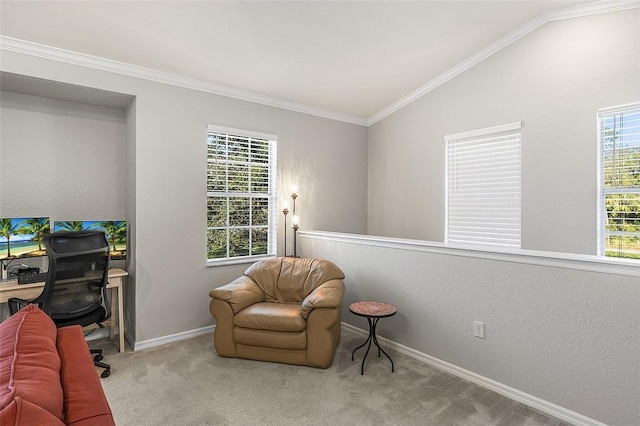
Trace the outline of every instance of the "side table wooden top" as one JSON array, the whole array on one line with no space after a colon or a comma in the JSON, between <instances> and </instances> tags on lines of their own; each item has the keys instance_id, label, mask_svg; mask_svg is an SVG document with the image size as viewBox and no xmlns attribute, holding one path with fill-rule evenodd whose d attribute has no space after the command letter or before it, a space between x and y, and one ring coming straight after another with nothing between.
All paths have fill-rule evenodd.
<instances>
[{"instance_id":1,"label":"side table wooden top","mask_svg":"<svg viewBox=\"0 0 640 426\"><path fill-rule=\"evenodd\" d=\"M353 303L349 306L349 310L354 314L361 316L370 317L386 317L393 316L397 311L396 307L393 305L381 302L369 301L364 301L362 302L357 302Z\"/></svg>"}]
</instances>

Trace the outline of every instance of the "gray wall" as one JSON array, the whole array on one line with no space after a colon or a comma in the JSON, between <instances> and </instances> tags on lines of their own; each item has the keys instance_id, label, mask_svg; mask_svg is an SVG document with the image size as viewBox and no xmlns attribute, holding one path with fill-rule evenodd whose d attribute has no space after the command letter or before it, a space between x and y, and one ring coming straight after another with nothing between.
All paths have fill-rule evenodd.
<instances>
[{"instance_id":1,"label":"gray wall","mask_svg":"<svg viewBox=\"0 0 640 426\"><path fill-rule=\"evenodd\" d=\"M8 92L1 92L0 136L2 151L0 158L1 205L0 217L51 216L51 220L122 220L125 216L125 168L126 118L123 110L62 101Z\"/></svg>"},{"instance_id":2,"label":"gray wall","mask_svg":"<svg viewBox=\"0 0 640 426\"><path fill-rule=\"evenodd\" d=\"M128 220L129 231L128 240L128 253L125 269L129 272L130 276L124 289L124 300L129 302L126 306L124 319L128 340L132 342L136 342L136 307L135 300L136 288L135 284L136 268L136 246L137 240L136 235L137 223L136 206L136 134L137 130L136 109L136 101L134 98L126 109L126 143L124 160L126 173L125 191L125 216Z\"/></svg>"},{"instance_id":3,"label":"gray wall","mask_svg":"<svg viewBox=\"0 0 640 426\"><path fill-rule=\"evenodd\" d=\"M213 319L208 310L208 291L237 277L248 265L206 268L206 184L206 125L211 124L270 133L278 135L278 155L279 181L282 185L299 182L298 206L302 229L318 228L357 233L366 233L367 129L359 126L173 86L10 52L2 51L1 62L2 71L136 96L135 103L120 113L123 121L118 127L126 143L120 147L119 166L126 168L111 200L104 203L104 212L115 210L129 221L132 256L128 263L132 278L128 281L127 320L137 343L193 330L213 324ZM39 213L24 207L33 196L10 189L3 176L0 191L3 195L1 215L29 215ZM105 145L101 144L96 150L79 154L74 160L83 164L96 162L96 156L102 157ZM2 139L2 158L8 158L8 147L23 143L21 136L17 134ZM55 162L66 154L52 148L47 161ZM84 204L85 196L78 195L65 205L71 210L76 203ZM42 189L42 180L34 175L30 186ZM83 177L69 171L75 182L82 187ZM57 112L49 115L53 127L59 122ZM59 212L46 207L46 214L58 216ZM31 203L41 209L42 203L36 198ZM52 181L46 185L55 186L65 183ZM44 192L42 202L49 198ZM86 193L95 188L83 188ZM280 223L279 239L283 231Z\"/></svg>"},{"instance_id":4,"label":"gray wall","mask_svg":"<svg viewBox=\"0 0 640 426\"><path fill-rule=\"evenodd\" d=\"M439 241L443 241L445 221L445 152L444 135L518 121L524 121L522 148L522 248L548 251L597 254L597 161L596 114L598 109L640 101L640 8L626 11L574 19L547 24L369 128L369 165L368 234Z\"/></svg>"},{"instance_id":5,"label":"gray wall","mask_svg":"<svg viewBox=\"0 0 640 426\"><path fill-rule=\"evenodd\" d=\"M411 244L388 244L351 237L337 242L332 236L311 238L302 234L301 247L303 255L333 260L344 272L346 289L342 320L361 329L367 329L366 321L348 312L348 305L356 301L377 300L393 304L399 309L397 315L380 321L377 327L379 335L410 348L609 425L627 426L640 424L638 405L640 398L640 289L637 277L522 263L510 261L464 257L452 250L450 254L422 252L411 248ZM485 340L473 337L473 321L485 322Z\"/></svg>"},{"instance_id":6,"label":"gray wall","mask_svg":"<svg viewBox=\"0 0 640 426\"><path fill-rule=\"evenodd\" d=\"M445 135L453 133L523 120L524 124L522 147L522 247L526 249L595 255L597 248L597 109L640 101L640 9L549 23L369 128L368 234L443 242L445 219ZM639 424L640 375L638 371L640 290L637 278L403 251L330 242L303 242L304 255L331 258L346 271L348 288L345 305L355 300L380 299L399 305L400 315L380 325L383 335L402 344L608 424L623 425ZM484 341L471 337L473 320L486 321L488 338ZM359 327L364 326L345 312L343 319Z\"/></svg>"}]
</instances>

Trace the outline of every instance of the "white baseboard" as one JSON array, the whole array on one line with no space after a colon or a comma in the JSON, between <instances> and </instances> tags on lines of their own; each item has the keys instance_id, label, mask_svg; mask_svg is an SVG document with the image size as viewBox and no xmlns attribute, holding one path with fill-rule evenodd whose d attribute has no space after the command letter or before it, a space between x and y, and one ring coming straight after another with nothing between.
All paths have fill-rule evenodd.
<instances>
[{"instance_id":1,"label":"white baseboard","mask_svg":"<svg viewBox=\"0 0 640 426\"><path fill-rule=\"evenodd\" d=\"M145 349L170 343L195 337L205 334L213 333L215 326L214 325L204 327L174 334L160 337L137 342L135 342L131 345L134 351Z\"/></svg>"},{"instance_id":2,"label":"white baseboard","mask_svg":"<svg viewBox=\"0 0 640 426\"><path fill-rule=\"evenodd\" d=\"M500 394L538 410L556 418L577 426L606 426L605 424L577 413L570 410L521 391L457 366L385 338L378 336L378 340L397 352L452 374ZM362 329L343 322L342 323L343 328L357 333L366 338L368 331Z\"/></svg>"}]
</instances>

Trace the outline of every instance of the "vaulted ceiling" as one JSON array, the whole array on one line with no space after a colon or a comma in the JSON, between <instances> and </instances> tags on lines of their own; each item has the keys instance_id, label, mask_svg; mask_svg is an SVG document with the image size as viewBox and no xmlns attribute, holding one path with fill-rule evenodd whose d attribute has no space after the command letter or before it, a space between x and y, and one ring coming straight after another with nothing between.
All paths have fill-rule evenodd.
<instances>
[{"instance_id":1,"label":"vaulted ceiling","mask_svg":"<svg viewBox=\"0 0 640 426\"><path fill-rule=\"evenodd\" d=\"M276 99L364 119L369 118L423 86L498 40L537 19L567 8L576 8L589 2L579 0L529 1L525 0L423 1L252 1L90 1L2 1L0 5L0 33L4 36L112 60Z\"/></svg>"}]
</instances>

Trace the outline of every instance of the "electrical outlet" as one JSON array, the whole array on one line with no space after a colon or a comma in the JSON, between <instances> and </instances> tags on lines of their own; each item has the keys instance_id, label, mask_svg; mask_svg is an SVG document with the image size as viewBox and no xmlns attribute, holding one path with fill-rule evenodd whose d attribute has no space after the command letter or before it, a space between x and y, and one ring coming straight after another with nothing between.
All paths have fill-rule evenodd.
<instances>
[{"instance_id":1,"label":"electrical outlet","mask_svg":"<svg viewBox=\"0 0 640 426\"><path fill-rule=\"evenodd\" d=\"M475 321L474 324L474 336L480 338L484 339L485 337L485 324L482 322Z\"/></svg>"}]
</instances>

